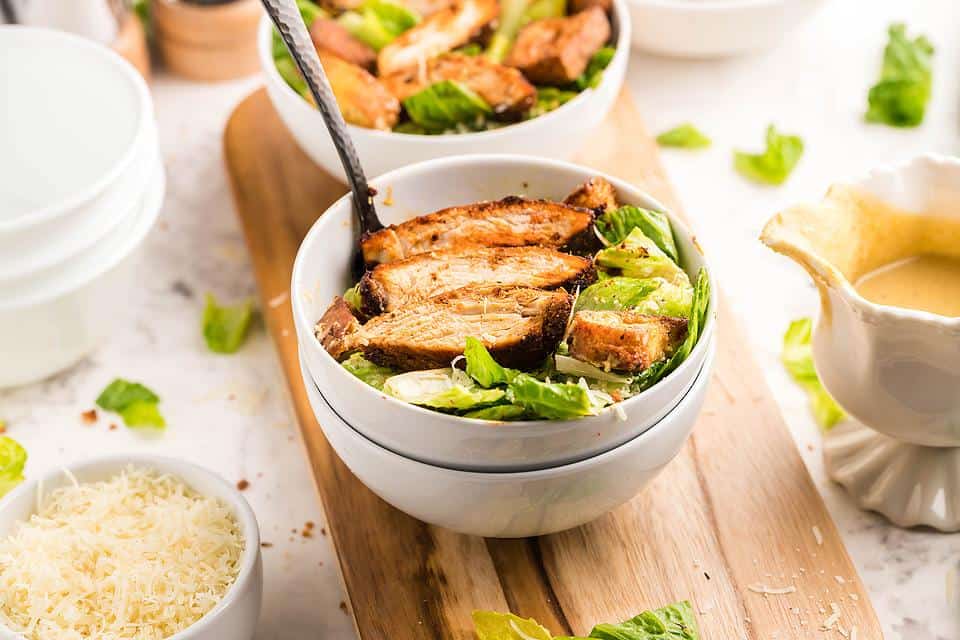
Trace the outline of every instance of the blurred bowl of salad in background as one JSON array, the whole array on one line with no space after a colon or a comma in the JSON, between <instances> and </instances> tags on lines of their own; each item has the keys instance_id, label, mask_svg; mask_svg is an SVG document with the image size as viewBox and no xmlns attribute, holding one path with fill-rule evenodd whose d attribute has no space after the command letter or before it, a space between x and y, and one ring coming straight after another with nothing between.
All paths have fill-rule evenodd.
<instances>
[{"instance_id":1,"label":"blurred bowl of salad in background","mask_svg":"<svg viewBox=\"0 0 960 640\"><path fill-rule=\"evenodd\" d=\"M620 92L629 55L630 25L625 0L340 0L321 8L309 0L298 1L366 171L374 176L418 161L472 153L517 153L566 160L582 147L589 133L602 122ZM263 19L258 36L259 53L271 102L303 150L330 174L343 179L342 167L322 119L294 63L267 18Z\"/></svg>"}]
</instances>

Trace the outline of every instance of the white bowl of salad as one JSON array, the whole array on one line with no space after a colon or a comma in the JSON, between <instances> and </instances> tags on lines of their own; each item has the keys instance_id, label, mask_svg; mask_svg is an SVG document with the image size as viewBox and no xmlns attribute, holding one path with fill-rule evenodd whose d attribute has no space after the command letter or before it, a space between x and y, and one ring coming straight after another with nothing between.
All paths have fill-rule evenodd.
<instances>
[{"instance_id":1,"label":"white bowl of salad","mask_svg":"<svg viewBox=\"0 0 960 640\"><path fill-rule=\"evenodd\" d=\"M342 0L326 4L323 10L309 0L298 1L366 171L372 176L428 159L471 153L518 153L566 160L587 143L589 134L603 121L621 90L629 56L630 24L625 0ZM257 38L269 96L284 123L308 156L332 175L343 179L342 167L323 122L296 67L268 19L264 18Z\"/></svg>"},{"instance_id":2,"label":"white bowl of salad","mask_svg":"<svg viewBox=\"0 0 960 640\"><path fill-rule=\"evenodd\" d=\"M394 171L373 181L379 215L389 227L365 237L361 245L368 270L359 283L350 276L356 231L348 197L339 200L319 218L302 243L294 266L291 295L299 345L309 374L338 415L366 437L398 454L436 466L482 471L513 471L545 468L589 458L631 440L668 414L691 387L714 339L715 293L705 258L688 229L655 200L629 184L573 164L523 156L477 155L431 161Z\"/></svg>"}]
</instances>

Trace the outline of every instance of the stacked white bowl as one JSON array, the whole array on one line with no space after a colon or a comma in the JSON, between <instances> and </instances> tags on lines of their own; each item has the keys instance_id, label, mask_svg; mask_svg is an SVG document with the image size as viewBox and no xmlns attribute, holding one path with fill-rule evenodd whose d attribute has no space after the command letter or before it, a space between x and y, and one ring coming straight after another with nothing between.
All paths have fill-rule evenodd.
<instances>
[{"instance_id":1,"label":"stacked white bowl","mask_svg":"<svg viewBox=\"0 0 960 640\"><path fill-rule=\"evenodd\" d=\"M348 196L333 204L317 221L302 243L294 266L291 296L301 358L302 376L311 405L331 446L359 479L388 503L422 520L469 534L497 537L535 536L573 527L593 519L631 498L679 452L699 413L711 375L714 345L715 295L703 334L685 362L653 387L619 404L619 409L576 420L501 423L468 419L426 410L385 395L351 375L326 352L314 335L314 326L332 300L351 285L350 264L357 231ZM568 163L516 155L474 155L434 160L393 171L373 180L379 216L389 224L449 206L519 194L558 200L598 172ZM683 268L693 277L707 263L689 230L658 202L630 184L605 175L616 188L621 202L662 210L671 217Z\"/></svg>"},{"instance_id":2,"label":"stacked white bowl","mask_svg":"<svg viewBox=\"0 0 960 640\"><path fill-rule=\"evenodd\" d=\"M77 362L113 331L117 308L125 303L132 278L134 256L158 216L166 186L151 99L144 81L129 63L107 48L76 36L51 30L14 26L0 26L0 167L0 389L42 379Z\"/></svg>"}]
</instances>

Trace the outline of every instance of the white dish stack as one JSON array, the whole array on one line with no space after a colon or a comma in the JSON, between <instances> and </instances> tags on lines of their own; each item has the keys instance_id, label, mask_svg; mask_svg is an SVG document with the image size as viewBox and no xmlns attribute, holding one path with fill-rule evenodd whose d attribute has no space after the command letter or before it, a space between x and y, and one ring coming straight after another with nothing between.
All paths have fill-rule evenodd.
<instances>
[{"instance_id":1,"label":"white dish stack","mask_svg":"<svg viewBox=\"0 0 960 640\"><path fill-rule=\"evenodd\" d=\"M143 80L130 64L106 47L63 32L5 25L0 29L0 86L4 86L0 109L0 389L39 380L75 364L111 333L133 280L135 255L159 214L166 185L151 98Z\"/></svg>"}]
</instances>

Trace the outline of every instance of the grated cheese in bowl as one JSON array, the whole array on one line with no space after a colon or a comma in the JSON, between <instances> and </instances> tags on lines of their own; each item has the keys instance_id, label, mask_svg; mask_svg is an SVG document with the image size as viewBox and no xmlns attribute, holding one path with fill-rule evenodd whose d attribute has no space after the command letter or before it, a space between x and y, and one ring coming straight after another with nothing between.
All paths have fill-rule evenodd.
<instances>
[{"instance_id":1,"label":"grated cheese in bowl","mask_svg":"<svg viewBox=\"0 0 960 640\"><path fill-rule=\"evenodd\" d=\"M11 535L0 541L0 622L30 640L163 640L190 626L215 607L238 577L244 542L240 527L230 508L217 499L199 495L174 476L130 466L107 481L70 485L53 490L29 519L16 524Z\"/></svg>"}]
</instances>

